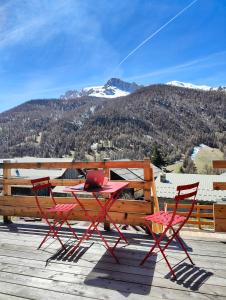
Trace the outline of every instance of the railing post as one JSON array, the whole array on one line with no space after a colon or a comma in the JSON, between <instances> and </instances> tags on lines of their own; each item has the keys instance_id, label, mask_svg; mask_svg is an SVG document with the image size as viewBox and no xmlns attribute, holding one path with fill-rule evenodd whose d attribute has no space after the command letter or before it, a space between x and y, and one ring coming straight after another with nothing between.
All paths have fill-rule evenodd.
<instances>
[{"instance_id":1,"label":"railing post","mask_svg":"<svg viewBox=\"0 0 226 300\"><path fill-rule=\"evenodd\" d=\"M104 223L104 230L109 231L110 231L110 222L106 220ZM109 168L104 167L104 170L105 176L109 178L110 180L110 172ZM105 162L111 160L108 158L104 158L103 161Z\"/></svg>"},{"instance_id":2,"label":"railing post","mask_svg":"<svg viewBox=\"0 0 226 300\"><path fill-rule=\"evenodd\" d=\"M198 226L199 229L202 229L201 224L200 208L200 204L198 202L197 205L197 212Z\"/></svg>"},{"instance_id":3,"label":"railing post","mask_svg":"<svg viewBox=\"0 0 226 300\"><path fill-rule=\"evenodd\" d=\"M5 168L5 163L10 163L10 160L4 160L3 163L3 196L7 196L11 195L11 186L5 184L4 181L6 179L10 179L11 177L11 169ZM11 217L9 216L3 216L3 219L4 223L11 223L12 221Z\"/></svg>"},{"instance_id":4,"label":"railing post","mask_svg":"<svg viewBox=\"0 0 226 300\"><path fill-rule=\"evenodd\" d=\"M151 200L151 182L153 179L153 175L151 171L150 162L151 161L147 158L145 158L144 161L144 179L145 183L144 192L144 200L148 201L149 203Z\"/></svg>"},{"instance_id":5,"label":"railing post","mask_svg":"<svg viewBox=\"0 0 226 300\"><path fill-rule=\"evenodd\" d=\"M150 160L147 158L145 158L144 161L144 175L145 185L144 196L144 200L149 201L151 201L151 192L152 190L153 201L152 206L153 204L153 213L158 212L159 210L159 204L157 196L154 174L153 169L150 164ZM162 226L157 224L153 223L152 228L155 233L159 233L162 232Z\"/></svg>"}]
</instances>

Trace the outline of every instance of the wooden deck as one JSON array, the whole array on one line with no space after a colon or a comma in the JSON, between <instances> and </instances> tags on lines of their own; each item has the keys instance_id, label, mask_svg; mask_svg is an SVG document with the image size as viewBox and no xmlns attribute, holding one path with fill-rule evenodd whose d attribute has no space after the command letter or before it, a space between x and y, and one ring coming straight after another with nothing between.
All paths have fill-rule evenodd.
<instances>
[{"instance_id":1,"label":"wooden deck","mask_svg":"<svg viewBox=\"0 0 226 300\"><path fill-rule=\"evenodd\" d=\"M130 242L129 246L119 245L116 252L121 264L117 264L102 245L98 236L88 242L69 258L59 250L59 245L57 241L50 240L42 250L36 249L47 227L41 223L23 223L19 221L10 225L0 224L0 300L21 299L74 299L103 299L108 300L135 299L149 299L226 299L226 236L216 238L212 237L193 236L185 235L184 240L196 266L192 267L186 259L175 268L178 278L176 282L170 279L167 267L160 254L153 256L140 268L139 263L149 248L150 237L141 231L137 232L129 231L126 234ZM175 264L185 257L177 244L173 244L167 253L169 260ZM106 233L109 241L115 239L114 232ZM81 224L77 227L79 235L84 232L84 228Z\"/></svg>"}]
</instances>

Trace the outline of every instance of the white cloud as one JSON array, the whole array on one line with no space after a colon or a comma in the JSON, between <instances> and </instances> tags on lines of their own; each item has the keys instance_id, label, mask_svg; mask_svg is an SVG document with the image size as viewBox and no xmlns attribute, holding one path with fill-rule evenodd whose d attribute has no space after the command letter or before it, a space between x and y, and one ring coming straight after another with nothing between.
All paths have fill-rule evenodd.
<instances>
[{"instance_id":1,"label":"white cloud","mask_svg":"<svg viewBox=\"0 0 226 300\"><path fill-rule=\"evenodd\" d=\"M87 16L82 7L78 1L66 0L48 1L38 0L27 0L25 1L18 1L16 6L14 1L9 1L7 5L0 7L0 48L11 46L21 43L25 43L29 41L36 43L44 42L55 35L61 33L77 35L81 38L87 38L87 34L84 34ZM95 23L91 31L95 31Z\"/></svg>"},{"instance_id":2,"label":"white cloud","mask_svg":"<svg viewBox=\"0 0 226 300\"><path fill-rule=\"evenodd\" d=\"M105 38L102 32L102 24L97 14L93 13L92 7L94 3L92 2L87 7L87 1L67 0L18 0L15 5L15 1L8 1L6 5L0 5L0 74L5 72L8 76L7 85L3 83L6 77L0 79L1 98L15 97L24 99L35 98L44 93L57 92L62 93L63 86L74 88L83 82L91 80L90 69L100 71L95 75L94 82L98 79L110 70L118 58L118 54ZM68 53L68 56L58 57L58 51L57 47ZM28 49L27 53L31 55L28 60L24 56L23 49ZM50 64L48 60L49 56L52 60ZM36 62L32 65L31 59ZM85 79L87 72L89 77ZM95 6L102 5L101 2ZM16 78L12 76L16 73ZM55 47L57 55L55 56Z\"/></svg>"},{"instance_id":3,"label":"white cloud","mask_svg":"<svg viewBox=\"0 0 226 300\"><path fill-rule=\"evenodd\" d=\"M216 66L221 66L222 64L226 65L226 51L223 51L219 52L213 53L207 56L192 60L185 62L181 64L171 66L166 68L162 68L154 71L127 78L129 80L137 80L147 78L156 78L157 76L168 75L176 73L182 71L189 71L189 70L210 68Z\"/></svg>"}]
</instances>

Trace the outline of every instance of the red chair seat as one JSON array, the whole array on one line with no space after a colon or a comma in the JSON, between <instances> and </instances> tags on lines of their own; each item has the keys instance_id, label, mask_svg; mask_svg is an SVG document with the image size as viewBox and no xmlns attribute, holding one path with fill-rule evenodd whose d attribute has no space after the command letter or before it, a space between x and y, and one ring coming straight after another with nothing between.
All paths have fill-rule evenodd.
<instances>
[{"instance_id":1,"label":"red chair seat","mask_svg":"<svg viewBox=\"0 0 226 300\"><path fill-rule=\"evenodd\" d=\"M164 225L164 226L168 226L172 218L173 213L161 211L160 211L156 213L155 214L146 216L145 219L147 221L149 221ZM175 225L183 222L186 218L186 217L179 215L176 214L174 217L172 224L173 225Z\"/></svg>"},{"instance_id":2,"label":"red chair seat","mask_svg":"<svg viewBox=\"0 0 226 300\"><path fill-rule=\"evenodd\" d=\"M67 212L73 209L78 205L76 204L58 204L52 207L47 209L49 213L50 212Z\"/></svg>"}]
</instances>

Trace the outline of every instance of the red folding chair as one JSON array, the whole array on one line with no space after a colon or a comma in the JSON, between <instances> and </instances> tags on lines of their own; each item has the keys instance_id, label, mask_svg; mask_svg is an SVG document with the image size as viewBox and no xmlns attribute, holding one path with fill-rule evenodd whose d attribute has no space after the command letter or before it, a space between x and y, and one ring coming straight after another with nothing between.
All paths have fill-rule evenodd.
<instances>
[{"instance_id":1,"label":"red folding chair","mask_svg":"<svg viewBox=\"0 0 226 300\"><path fill-rule=\"evenodd\" d=\"M57 239L60 243L63 249L66 251L66 248L62 241L58 235L59 231L64 224L68 224L67 225L75 238L78 239L78 237L75 231L68 222L68 218L73 209L79 205L75 204L57 204L54 198L52 190L51 183L49 182L50 178L48 177L44 177L32 180L31 179L32 186L33 184L32 190L35 196L37 206L41 215L41 218L43 218L49 226L49 230L43 239L38 248L39 249L44 243L47 239L52 233L52 237ZM42 191L47 190L49 195L54 205L48 208L43 208L40 203L39 198L38 192L42 190ZM49 213L51 213L51 220L48 216Z\"/></svg>"},{"instance_id":2,"label":"red folding chair","mask_svg":"<svg viewBox=\"0 0 226 300\"><path fill-rule=\"evenodd\" d=\"M158 247L164 258L169 268L172 275L176 280L176 275L167 258L164 252L170 244L174 239L178 242L184 251L187 257L194 266L194 264L185 247L179 236L180 231L191 215L195 204L195 200L199 184L199 182L191 184L178 186L177 187L177 194L174 198L175 202L174 210L170 212L160 211L154 214L145 217L145 224L149 229L152 235L155 242L154 244L139 265L143 265L147 259L153 252L156 247ZM189 210L186 216L177 214L178 203L185 199L191 199L191 205ZM158 238L152 230L151 225L152 222L159 224L164 226L164 230ZM159 245L165 236L170 229L173 233L164 246ZM179 227L174 228L175 224Z\"/></svg>"}]
</instances>

